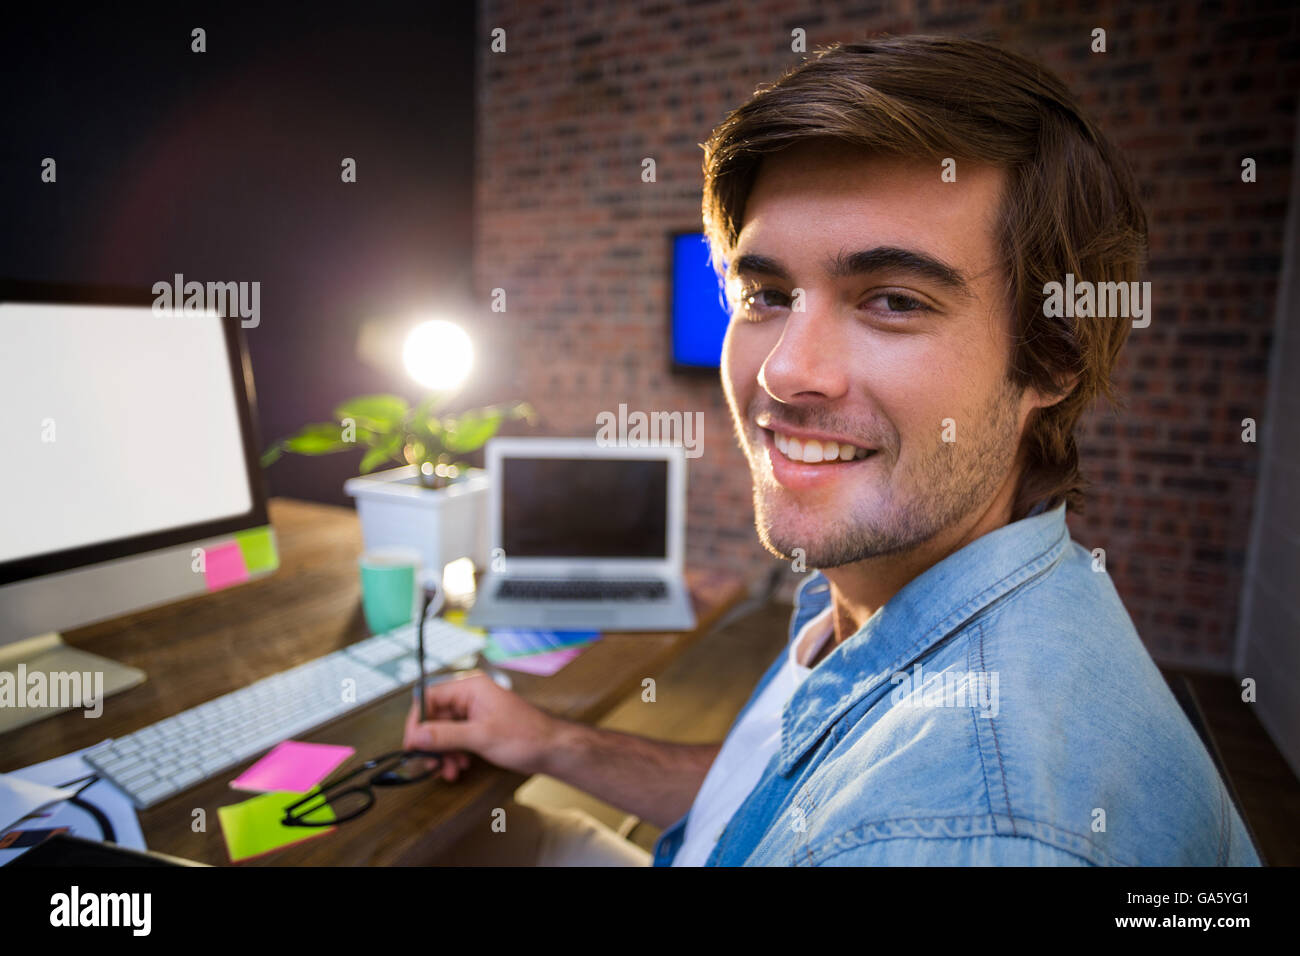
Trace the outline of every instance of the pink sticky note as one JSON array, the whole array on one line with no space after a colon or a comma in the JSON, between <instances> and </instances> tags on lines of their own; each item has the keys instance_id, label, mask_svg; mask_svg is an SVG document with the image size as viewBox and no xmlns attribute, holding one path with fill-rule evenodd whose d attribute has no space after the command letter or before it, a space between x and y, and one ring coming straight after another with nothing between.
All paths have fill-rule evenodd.
<instances>
[{"instance_id":1,"label":"pink sticky note","mask_svg":"<svg viewBox=\"0 0 1300 956\"><path fill-rule=\"evenodd\" d=\"M205 580L208 591L214 591L247 580L249 576L242 552L237 541L231 541L205 550L204 558Z\"/></svg>"},{"instance_id":2,"label":"pink sticky note","mask_svg":"<svg viewBox=\"0 0 1300 956\"><path fill-rule=\"evenodd\" d=\"M317 785L338 765L355 753L354 747L285 741L274 748L229 785L235 789L260 792L281 791L305 793Z\"/></svg>"}]
</instances>

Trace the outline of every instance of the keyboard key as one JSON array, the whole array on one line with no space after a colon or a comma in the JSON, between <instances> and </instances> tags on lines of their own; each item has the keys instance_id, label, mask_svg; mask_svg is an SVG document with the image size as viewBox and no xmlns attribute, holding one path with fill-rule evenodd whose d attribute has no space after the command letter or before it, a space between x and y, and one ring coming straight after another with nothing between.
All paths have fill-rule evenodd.
<instances>
[{"instance_id":1,"label":"keyboard key","mask_svg":"<svg viewBox=\"0 0 1300 956\"><path fill-rule=\"evenodd\" d=\"M203 774L199 768L192 768L173 774L170 779L178 790L186 787L203 779Z\"/></svg>"},{"instance_id":2,"label":"keyboard key","mask_svg":"<svg viewBox=\"0 0 1300 956\"><path fill-rule=\"evenodd\" d=\"M142 807L155 803L179 790L179 788L175 786L169 781L162 781L138 792L138 798Z\"/></svg>"},{"instance_id":3,"label":"keyboard key","mask_svg":"<svg viewBox=\"0 0 1300 956\"><path fill-rule=\"evenodd\" d=\"M511 578L503 581L495 594L498 600L542 601L598 601L615 600L642 601L663 599L668 594L664 581L653 579L640 580L578 579L531 579Z\"/></svg>"}]
</instances>

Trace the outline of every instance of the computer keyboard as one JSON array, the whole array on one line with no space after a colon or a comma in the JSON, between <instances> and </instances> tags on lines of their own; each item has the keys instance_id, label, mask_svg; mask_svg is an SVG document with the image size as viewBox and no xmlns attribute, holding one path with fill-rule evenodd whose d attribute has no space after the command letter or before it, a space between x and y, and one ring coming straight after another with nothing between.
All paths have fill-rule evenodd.
<instances>
[{"instance_id":1,"label":"computer keyboard","mask_svg":"<svg viewBox=\"0 0 1300 956\"><path fill-rule=\"evenodd\" d=\"M415 659L416 637L414 625L407 625L271 676L121 737L106 741L89 751L84 759L125 792L140 809L148 808L252 757L289 738L305 732L417 680L419 669ZM426 675L455 664L485 648L483 636L437 617L426 620L424 639Z\"/></svg>"},{"instance_id":2,"label":"computer keyboard","mask_svg":"<svg viewBox=\"0 0 1300 956\"><path fill-rule=\"evenodd\" d=\"M666 596L667 588L663 581L658 579L534 579L508 578L502 582L495 596L499 600L593 600L658 600Z\"/></svg>"}]
</instances>

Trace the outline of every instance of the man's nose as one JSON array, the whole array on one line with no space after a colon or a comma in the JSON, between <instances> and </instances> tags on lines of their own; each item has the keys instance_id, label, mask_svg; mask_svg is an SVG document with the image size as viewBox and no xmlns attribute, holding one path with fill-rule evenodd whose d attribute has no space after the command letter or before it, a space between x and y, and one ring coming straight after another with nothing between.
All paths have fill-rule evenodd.
<instances>
[{"instance_id":1,"label":"man's nose","mask_svg":"<svg viewBox=\"0 0 1300 956\"><path fill-rule=\"evenodd\" d=\"M760 368L758 382L776 401L793 404L810 401L836 400L848 390L848 351L840 323L831 309L816 305L807 300L807 311L789 313L778 341Z\"/></svg>"}]
</instances>

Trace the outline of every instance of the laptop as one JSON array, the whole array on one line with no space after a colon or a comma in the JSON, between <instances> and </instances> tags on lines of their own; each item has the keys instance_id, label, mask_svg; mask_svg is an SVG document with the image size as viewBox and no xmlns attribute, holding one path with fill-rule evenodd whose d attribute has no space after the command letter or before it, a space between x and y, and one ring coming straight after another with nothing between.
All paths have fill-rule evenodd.
<instances>
[{"instance_id":1,"label":"laptop","mask_svg":"<svg viewBox=\"0 0 1300 956\"><path fill-rule=\"evenodd\" d=\"M685 451L680 447L605 447L590 439L544 438L496 438L485 447L485 463L490 481L488 513L491 562L466 623L474 626L565 630L650 631L690 630L696 622L683 576L686 470Z\"/></svg>"}]
</instances>

